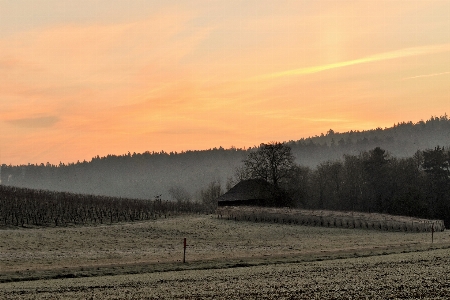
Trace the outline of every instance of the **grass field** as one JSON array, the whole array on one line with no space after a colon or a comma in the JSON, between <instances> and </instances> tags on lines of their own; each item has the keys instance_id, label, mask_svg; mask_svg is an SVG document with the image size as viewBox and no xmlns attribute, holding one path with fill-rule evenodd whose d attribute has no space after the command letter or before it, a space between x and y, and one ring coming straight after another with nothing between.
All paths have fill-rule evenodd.
<instances>
[{"instance_id":1,"label":"grass field","mask_svg":"<svg viewBox=\"0 0 450 300\"><path fill-rule=\"evenodd\" d=\"M391 232L356 229L314 227L272 223L237 222L217 218L211 215L190 215L144 222L86 227L6 229L0 232L0 299L62 298L87 299L92 297L103 298L146 298L150 299L173 298L233 298L237 297L254 298L332 298L338 295L370 295L369 291L375 293L394 293L384 294L383 298L402 298L403 292L413 298L425 292L435 293L435 297L449 298L449 294L441 294L449 290L450 258L450 235L448 231L434 233L434 243L431 245L431 233ZM187 238L186 264L182 264L183 238Z\"/></svg>"}]
</instances>

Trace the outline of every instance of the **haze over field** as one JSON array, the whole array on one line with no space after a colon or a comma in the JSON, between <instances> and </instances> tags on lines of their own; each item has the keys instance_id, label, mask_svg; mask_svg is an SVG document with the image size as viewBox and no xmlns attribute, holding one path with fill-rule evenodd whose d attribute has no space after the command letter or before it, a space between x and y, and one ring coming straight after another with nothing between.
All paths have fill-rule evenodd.
<instances>
[{"instance_id":1,"label":"haze over field","mask_svg":"<svg viewBox=\"0 0 450 300\"><path fill-rule=\"evenodd\" d=\"M331 128L338 132L389 127L400 121L418 121L447 111L450 100L450 1L399 1L175 1L19 1L0 1L0 163L12 165L47 162L55 164L89 160L97 155L118 154L149 151L176 151L235 146L239 148L258 145L262 142L294 140L327 132Z\"/></svg>"}]
</instances>

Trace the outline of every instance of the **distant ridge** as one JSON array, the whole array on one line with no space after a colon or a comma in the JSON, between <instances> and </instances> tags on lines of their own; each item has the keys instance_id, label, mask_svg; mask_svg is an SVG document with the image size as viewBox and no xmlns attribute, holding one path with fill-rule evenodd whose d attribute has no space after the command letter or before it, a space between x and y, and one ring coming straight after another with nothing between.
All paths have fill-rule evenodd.
<instances>
[{"instance_id":1,"label":"distant ridge","mask_svg":"<svg viewBox=\"0 0 450 300\"><path fill-rule=\"evenodd\" d=\"M450 146L450 121L446 113L439 117L432 117L425 121L422 120L416 123L410 122L400 122L388 128L383 129L379 127L375 129L360 131L352 131L341 133L335 132L330 129L327 133L316 136L288 142L297 158L297 163L312 167L323 161L340 159L345 154L352 154L357 155L362 151L366 151L378 147L385 149L392 155L396 157L407 157L411 156L418 150L432 149L437 146Z\"/></svg>"},{"instance_id":2,"label":"distant ridge","mask_svg":"<svg viewBox=\"0 0 450 300\"><path fill-rule=\"evenodd\" d=\"M35 164L15 166L2 165L0 178L3 185L86 194L145 199L153 199L157 194L166 199L170 198L168 190L174 187L181 187L194 196L211 181L218 181L223 185L234 176L235 170L247 156L248 152L254 150L255 146L247 149L235 148L225 149L221 147L207 150L176 152L156 152L130 153L119 155L96 156L89 161L58 165L44 164ZM362 151L367 151L379 146L394 157L410 157L418 150L432 149L437 146L450 147L450 121L446 113L439 117L432 117L426 121L412 122L400 122L388 128L378 128L370 130L339 133L332 130L317 136L288 141L297 164L314 168L321 162L340 159L346 154L357 155Z\"/></svg>"}]
</instances>

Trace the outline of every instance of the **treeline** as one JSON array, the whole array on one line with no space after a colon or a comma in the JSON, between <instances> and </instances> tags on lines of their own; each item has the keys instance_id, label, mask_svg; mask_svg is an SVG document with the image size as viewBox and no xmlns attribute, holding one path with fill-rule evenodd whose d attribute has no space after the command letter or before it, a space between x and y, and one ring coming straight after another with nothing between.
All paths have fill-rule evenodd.
<instances>
[{"instance_id":1,"label":"treeline","mask_svg":"<svg viewBox=\"0 0 450 300\"><path fill-rule=\"evenodd\" d=\"M437 145L450 146L450 120L446 114L439 117L431 117L427 120L414 123L412 121L406 122L400 122L388 128L378 128L370 130L358 131L352 131L341 133L336 132L331 129L326 133L307 138L301 139L297 141L290 141L287 143L291 148L293 153L296 157L296 163L306 166L313 167L324 161L339 159L346 154L358 155L361 151L368 151L376 147L382 148L388 151L392 156L399 157L410 157L418 150L423 150L433 148Z\"/></svg>"},{"instance_id":2,"label":"treeline","mask_svg":"<svg viewBox=\"0 0 450 300\"><path fill-rule=\"evenodd\" d=\"M15 166L2 164L0 178L2 185L67 192L142 199L151 199L161 194L164 199L170 199L170 189L184 188L194 198L201 199L201 190L205 184L212 181L219 182L224 186L229 178L234 176L236 169L249 154L258 147L254 146L249 148L234 148L225 149L221 147L202 151L129 153L122 155L97 156L88 161L65 164L40 163ZM379 147L386 150L393 156L400 158L411 157L416 151L431 148L437 145L450 146L450 119L445 115L438 117L432 117L426 121L398 123L389 128L339 133L332 130L317 136L286 142L296 159L295 164L314 168L325 161L332 161L341 159L343 155L355 155Z\"/></svg>"},{"instance_id":3,"label":"treeline","mask_svg":"<svg viewBox=\"0 0 450 300\"><path fill-rule=\"evenodd\" d=\"M313 169L307 167L295 166L289 179L284 182L284 188L289 192L296 206L311 209L319 209L383 213L431 219L439 219L444 220L446 227L450 227L450 150L440 147L416 152L413 156L405 158L395 158L379 146L369 151L364 151L357 155L344 155L342 159L323 162Z\"/></svg>"},{"instance_id":4,"label":"treeline","mask_svg":"<svg viewBox=\"0 0 450 300\"><path fill-rule=\"evenodd\" d=\"M58 165L46 164L34 164L15 166L1 165L1 183L4 185L29 188L118 197L145 199L150 199L160 194L165 199L171 198L170 189L184 188L193 198L200 200L200 191L206 183L213 181L221 181L224 186L226 178L233 176L235 169L247 155L247 150L218 148L204 151L189 151L181 153L154 152L136 153L129 153L125 155L109 155L105 157L96 157L89 161Z\"/></svg>"},{"instance_id":5,"label":"treeline","mask_svg":"<svg viewBox=\"0 0 450 300\"><path fill-rule=\"evenodd\" d=\"M0 185L0 226L56 226L102 224L110 224L120 222L128 222L155 219L183 213L196 213L208 211L204 204L187 201L165 201L158 197L152 200L129 199L58 192L11 187Z\"/></svg>"}]
</instances>

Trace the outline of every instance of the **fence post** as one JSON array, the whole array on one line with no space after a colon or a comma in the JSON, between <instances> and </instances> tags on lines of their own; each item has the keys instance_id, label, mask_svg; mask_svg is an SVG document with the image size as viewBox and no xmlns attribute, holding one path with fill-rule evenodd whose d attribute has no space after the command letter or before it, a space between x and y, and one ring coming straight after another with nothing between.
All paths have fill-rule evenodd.
<instances>
[{"instance_id":1,"label":"fence post","mask_svg":"<svg viewBox=\"0 0 450 300\"><path fill-rule=\"evenodd\" d=\"M434 235L434 223L433 221L431 230L432 234L432 243L433 245Z\"/></svg>"},{"instance_id":2,"label":"fence post","mask_svg":"<svg viewBox=\"0 0 450 300\"><path fill-rule=\"evenodd\" d=\"M185 263L185 259L186 249L186 238L184 238L184 245L183 249L184 247L183 254L183 263Z\"/></svg>"}]
</instances>

